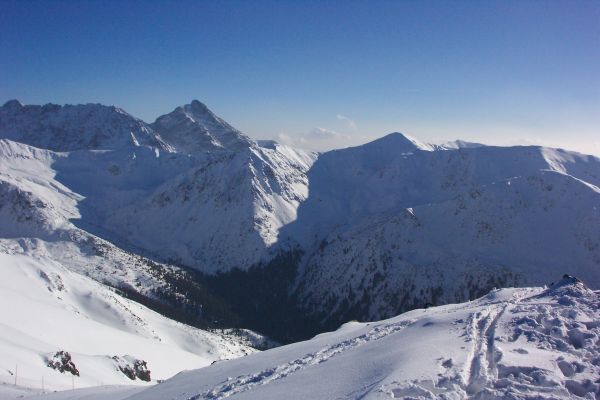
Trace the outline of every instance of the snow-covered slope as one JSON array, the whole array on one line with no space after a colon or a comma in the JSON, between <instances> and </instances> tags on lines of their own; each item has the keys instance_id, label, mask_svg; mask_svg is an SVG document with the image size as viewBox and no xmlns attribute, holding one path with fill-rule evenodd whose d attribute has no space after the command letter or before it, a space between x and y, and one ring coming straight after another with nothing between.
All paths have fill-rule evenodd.
<instances>
[{"instance_id":1,"label":"snow-covered slope","mask_svg":"<svg viewBox=\"0 0 600 400\"><path fill-rule=\"evenodd\" d=\"M163 383L126 398L131 400L220 399L226 398L247 399L378 399L401 398L428 399L492 399L541 399L594 398L600 394L600 346L600 296L570 276L546 288L497 289L474 301L426 309L418 309L384 321L365 323L350 322L334 332L319 335L313 339L180 374Z\"/></svg>"},{"instance_id":2,"label":"snow-covered slope","mask_svg":"<svg viewBox=\"0 0 600 400\"><path fill-rule=\"evenodd\" d=\"M36 148L7 140L0 140L0 252L8 248L16 249L28 256L50 258L74 271L115 287L123 288L130 287L147 294L165 286L165 274L178 272L177 268L152 262L144 258L126 251L74 225L80 223L85 212L85 196L75 192L57 180L58 173L52 166L65 162L73 153L81 156L81 152L69 153L57 153ZM75 173L71 174L69 184L77 180L81 170L75 161L72 165ZM95 162L94 156L109 153L90 153L89 161ZM114 184L112 196L119 198L118 190ZM96 177L102 177L103 172L96 168ZM100 179L96 178L89 186L99 183ZM88 164L84 162L78 165L82 167ZM105 175L111 175L110 171L105 171Z\"/></svg>"},{"instance_id":3,"label":"snow-covered slope","mask_svg":"<svg viewBox=\"0 0 600 400\"><path fill-rule=\"evenodd\" d=\"M600 186L600 159L572 152L532 146L528 147L495 147L487 146L444 151L431 151L419 147L399 133L394 133L362 146L323 153L308 173L310 196L299 210L298 224L294 224L291 234L301 240L310 239L315 232L329 232L332 227L353 224L357 218L388 211L397 212L410 207L447 201L479 186L535 174L541 171L549 170L572 176L596 187Z\"/></svg>"},{"instance_id":4,"label":"snow-covered slope","mask_svg":"<svg viewBox=\"0 0 600 400\"><path fill-rule=\"evenodd\" d=\"M194 321L212 321L210 307L201 307L212 298L202 297L203 293L180 268L154 262L125 250L78 227L86 213L85 196L75 192L58 180L60 174L69 175L65 182L71 186L88 179L82 172L86 167L91 170L90 162L96 166L95 178L86 184L90 190L104 179L115 176L112 161L121 157L119 151L100 152L84 151L61 153L36 148L8 140L0 140L0 314L0 351L1 356L0 383L12 384L16 374L19 387L41 389L43 378L45 389L68 389L74 382L76 387L132 383L125 371L135 370L137 359L146 362L153 380L166 378L184 369L207 365L214 360L237 357L255 351L231 334L213 334L175 322L121 296L103 284L143 295L160 303L163 311L166 305L193 308L195 315L187 318ZM68 352L80 376L59 372L47 367L48 362L64 359L58 352ZM136 190L118 190L128 184L125 179L112 184L113 201L117 202ZM156 159L154 149L140 148L137 153L140 158ZM95 192L101 202L103 194L110 198L109 189L98 187ZM67 164L73 171L54 169ZM138 186L148 184L151 179L142 179ZM104 171L99 169L102 160L107 163ZM163 174L169 173L167 168L163 168Z\"/></svg>"},{"instance_id":5,"label":"snow-covered slope","mask_svg":"<svg viewBox=\"0 0 600 400\"><path fill-rule=\"evenodd\" d=\"M350 319L379 319L424 305L463 301L480 295L494 287L543 284L548 274L578 274L596 289L600 284L600 159L567 151L536 147L499 148L486 146L433 151L421 149L397 133L363 146L329 152L320 156L309 172L309 198L298 208L298 219L281 231L298 240L306 253L293 291L304 308L334 326Z\"/></svg>"},{"instance_id":6,"label":"snow-covered slope","mask_svg":"<svg viewBox=\"0 0 600 400\"><path fill-rule=\"evenodd\" d=\"M17 385L37 389L55 390L112 384L146 383L139 376L127 377L127 367L134 371L136 360L144 361L153 381L170 377L183 369L203 367L215 360L235 358L255 351L232 338L210 333L172 321L130 300L125 299L112 290L47 257L24 254L4 241L0 246L0 364L0 382L13 385L16 377ZM61 363L63 352L67 352L73 367L61 372L48 366L51 361Z\"/></svg>"},{"instance_id":7,"label":"snow-covered slope","mask_svg":"<svg viewBox=\"0 0 600 400\"><path fill-rule=\"evenodd\" d=\"M235 267L246 269L259 261L276 241L279 229L295 219L297 206L307 197L307 187L306 172L314 157L283 146L267 149L253 146L238 152L223 152L210 155L206 161L158 187L142 200L114 212L106 222L107 227L139 247L152 249L154 253L206 272L228 270ZM166 238L163 232L170 232Z\"/></svg>"}]
</instances>

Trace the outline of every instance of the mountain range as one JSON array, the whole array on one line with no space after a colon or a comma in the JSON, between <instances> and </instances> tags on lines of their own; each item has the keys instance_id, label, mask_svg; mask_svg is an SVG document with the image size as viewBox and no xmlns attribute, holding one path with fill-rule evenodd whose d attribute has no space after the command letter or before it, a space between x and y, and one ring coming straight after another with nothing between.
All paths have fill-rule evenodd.
<instances>
[{"instance_id":1,"label":"mountain range","mask_svg":"<svg viewBox=\"0 0 600 400\"><path fill-rule=\"evenodd\" d=\"M51 277L74 273L122 298L128 297L168 317L205 329L240 327L253 329L285 343L307 338L351 320L385 319L412 309L471 300L499 287L544 285L551 276L576 275L593 288L600 287L600 159L591 155L537 146L496 147L458 141L441 145L423 143L395 132L365 145L321 153L300 150L271 141L252 140L195 100L147 124L117 107L98 105L24 105L14 99L0 107L0 255L15 268L24 264ZM47 271L39 265L59 265L63 272Z\"/></svg>"}]
</instances>

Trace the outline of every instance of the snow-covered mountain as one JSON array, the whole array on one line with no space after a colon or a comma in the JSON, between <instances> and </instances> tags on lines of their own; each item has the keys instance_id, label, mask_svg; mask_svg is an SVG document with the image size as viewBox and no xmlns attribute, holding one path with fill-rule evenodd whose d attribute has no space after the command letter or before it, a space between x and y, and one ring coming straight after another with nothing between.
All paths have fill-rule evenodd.
<instances>
[{"instance_id":1,"label":"snow-covered mountain","mask_svg":"<svg viewBox=\"0 0 600 400\"><path fill-rule=\"evenodd\" d=\"M70 152L56 152L2 139L0 145L0 348L1 359L0 382L4 385L16 381L20 387L53 390L109 384L144 383L149 378L153 381L167 378L184 369L205 366L216 360L238 357L255 351L242 339L230 333L211 333L176 322L122 296L145 300L162 312L170 315L179 313L181 319L201 325L211 325L215 316L226 317L221 305L188 277L181 268L155 262L119 247L77 226L94 222L81 220L86 211L85 196L68 187L87 177L79 174L104 155L131 154L133 148L141 156L156 158L156 149L126 142L119 150L81 150ZM100 183L103 173L97 170L87 188ZM122 181L112 187L116 202L119 195L119 184L128 185ZM54 168L65 165L73 169L59 172ZM63 185L61 173L69 176ZM114 170L104 171L110 177ZM42 135L35 140L48 140ZM99 187L97 193L102 194L104 189Z\"/></svg>"},{"instance_id":2,"label":"snow-covered mountain","mask_svg":"<svg viewBox=\"0 0 600 400\"><path fill-rule=\"evenodd\" d=\"M118 149L125 147L143 145L152 146L165 150L169 147L142 121L133 117L121 109L113 106L109 107L98 104L72 105L61 106L56 104L36 105L23 105L17 100L11 100L3 105L0 109L0 137L28 144L36 147L58 151L88 150L95 149L101 150Z\"/></svg>"},{"instance_id":3,"label":"snow-covered mountain","mask_svg":"<svg viewBox=\"0 0 600 400\"><path fill-rule=\"evenodd\" d=\"M253 142L242 133L214 114L202 103L194 99L190 104L178 107L170 113L160 117L151 125L154 130L179 153L195 154L208 151L225 149L230 150L236 150L249 147Z\"/></svg>"},{"instance_id":4,"label":"snow-covered mountain","mask_svg":"<svg viewBox=\"0 0 600 400\"><path fill-rule=\"evenodd\" d=\"M46 189L57 193L45 193L41 200L62 198L66 191L71 192L70 214L62 217L89 232L124 247L136 247L160 259L173 261L208 272L247 267L258 262L276 241L279 228L295 219L297 206L307 197L306 173L317 155L272 143L260 146L230 126L197 101L182 107L148 125L117 108L98 105L72 106L23 106L14 100L3 105L0 114L0 137L4 137L2 158L5 163L4 175L18 175L26 187L40 175L52 180ZM23 143L38 148L23 147L15 142ZM19 163L29 165L17 168L12 167Z\"/></svg>"},{"instance_id":5,"label":"snow-covered mountain","mask_svg":"<svg viewBox=\"0 0 600 400\"><path fill-rule=\"evenodd\" d=\"M494 147L457 141L443 145L425 144L398 132L362 146L316 154L265 141L255 142L212 113L204 104L194 100L148 125L117 108L98 105L70 106L26 106L11 100L0 111L0 235L29 254L38 253L101 282L178 306L182 297L189 298L188 282L195 281L194 308L213 295L256 329L266 329L266 316L306 315L306 321L288 317L279 329L298 333L297 339L352 319L381 319L424 305L463 301L480 295L495 287L544 284L547 276L568 273L582 277L593 289L600 286L600 160L593 156L542 147ZM293 323L310 328L301 332ZM191 276L186 267L200 272Z\"/></svg>"},{"instance_id":6,"label":"snow-covered mountain","mask_svg":"<svg viewBox=\"0 0 600 400\"><path fill-rule=\"evenodd\" d=\"M480 295L494 287L543 283L549 274L573 273L583 277L593 287L600 287L600 159L567 151L532 146L503 148L486 146L432 151L411 141L396 133L362 146L323 153L308 173L310 197L298 208L298 220L283 229L297 239L307 254L296 281L295 292L301 305L324 320L333 318L332 326L354 318L378 319L428 304L441 304L466 300Z\"/></svg>"},{"instance_id":7,"label":"snow-covered mountain","mask_svg":"<svg viewBox=\"0 0 600 400\"><path fill-rule=\"evenodd\" d=\"M188 169L151 190L138 200L114 211L105 221L105 228L125 238L128 242L174 261L211 273L235 268L246 269L260 261L277 241L279 229L295 219L297 206L307 197L306 172L314 160L314 155L278 145L266 149L253 144L236 152L222 151L208 154Z\"/></svg>"},{"instance_id":8,"label":"snow-covered mountain","mask_svg":"<svg viewBox=\"0 0 600 400\"><path fill-rule=\"evenodd\" d=\"M112 152L88 152L58 153L33 147L7 140L0 140L0 244L2 249L10 248L32 258L49 258L75 272L92 278L99 282L130 292L135 292L153 299L158 299L160 294L168 293L170 302L179 307L180 303L197 306L196 301L211 299L204 295L202 287L186 285L187 275L181 268L155 262L118 246L77 226L89 224L95 229L99 229L92 222L82 221L82 215L86 215L86 197L57 180L59 173L53 168L75 155L68 184L76 183L85 167L92 169L87 162L96 160L93 155L112 154ZM194 310L199 322L215 318L207 308L201 316ZM94 182L99 184L103 172L96 170L96 178L88 186L93 188ZM114 199L118 198L119 190L114 185L113 192ZM84 157L79 169L77 155ZM97 193L102 193L103 188L99 186ZM105 171L106 175L111 175L110 171ZM144 149L152 154L152 150Z\"/></svg>"},{"instance_id":9,"label":"snow-covered mountain","mask_svg":"<svg viewBox=\"0 0 600 400\"><path fill-rule=\"evenodd\" d=\"M94 398L99 395L105 398L134 400L265 399L391 399L548 399L597 398L600 394L600 346L600 293L589 289L575 278L567 276L549 287L515 288L495 290L476 300L466 303L415 310L387 320L366 323L350 322L334 332L319 335L311 340L286 346L192 371L186 371L154 387L142 389L133 394L129 388L104 388L45 396L49 400Z\"/></svg>"}]
</instances>

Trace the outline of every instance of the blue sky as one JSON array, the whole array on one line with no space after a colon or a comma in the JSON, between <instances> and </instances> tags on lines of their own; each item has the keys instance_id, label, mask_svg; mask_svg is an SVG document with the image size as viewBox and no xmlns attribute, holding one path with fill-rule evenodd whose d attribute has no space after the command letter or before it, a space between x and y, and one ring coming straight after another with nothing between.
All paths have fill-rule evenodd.
<instances>
[{"instance_id":1,"label":"blue sky","mask_svg":"<svg viewBox=\"0 0 600 400\"><path fill-rule=\"evenodd\" d=\"M274 138L311 148L322 149L352 145L398 130L427 142L459 138L493 144L543 144L600 154L600 1L279 1L275 2L187 1L0 1L0 103L15 97L28 104L97 102L117 105L148 122L195 97L242 131L256 138Z\"/></svg>"}]
</instances>

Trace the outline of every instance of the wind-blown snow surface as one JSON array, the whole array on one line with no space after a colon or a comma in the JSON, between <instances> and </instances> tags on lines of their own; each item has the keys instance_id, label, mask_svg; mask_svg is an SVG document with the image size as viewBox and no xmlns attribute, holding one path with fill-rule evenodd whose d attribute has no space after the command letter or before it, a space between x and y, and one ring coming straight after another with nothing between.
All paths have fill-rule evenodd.
<instances>
[{"instance_id":1,"label":"wind-blown snow surface","mask_svg":"<svg viewBox=\"0 0 600 400\"><path fill-rule=\"evenodd\" d=\"M500 289L472 302L415 310L387 320L369 323L347 323L337 331L320 335L310 340L251 355L244 358L219 363L198 370L183 372L165 382L126 398L130 400L188 400L233 398L240 399L378 399L401 398L426 399L528 399L595 398L600 395L600 293L589 289L574 278L568 277L547 288Z\"/></svg>"},{"instance_id":2,"label":"wind-blown snow surface","mask_svg":"<svg viewBox=\"0 0 600 400\"><path fill-rule=\"evenodd\" d=\"M3 243L0 247L0 345L0 383L13 384L17 374L17 385L24 387L41 389L43 378L45 390L59 390L71 388L73 383L77 388L111 384L129 384L134 383L117 368L129 359L145 360L153 380L169 378L183 369L203 367L215 360L236 358L256 351L235 340L177 323L130 300L125 299L107 287L79 274L47 257L21 254ZM62 373L48 367L47 362L58 351L68 351L81 376L73 376L68 372ZM137 379L136 383L145 383Z\"/></svg>"}]
</instances>

